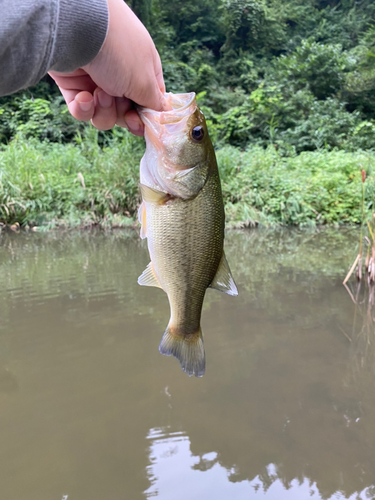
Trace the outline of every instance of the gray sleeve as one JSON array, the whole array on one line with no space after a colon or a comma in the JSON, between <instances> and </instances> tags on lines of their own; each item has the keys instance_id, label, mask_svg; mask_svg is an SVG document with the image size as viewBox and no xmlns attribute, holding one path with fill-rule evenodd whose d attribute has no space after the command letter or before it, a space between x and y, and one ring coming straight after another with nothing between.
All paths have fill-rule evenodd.
<instances>
[{"instance_id":1,"label":"gray sleeve","mask_svg":"<svg viewBox=\"0 0 375 500\"><path fill-rule=\"evenodd\" d=\"M6 95L35 84L51 69L63 72L72 71L90 62L98 53L104 41L108 25L108 9L106 0L0 0L0 95Z\"/></svg>"}]
</instances>

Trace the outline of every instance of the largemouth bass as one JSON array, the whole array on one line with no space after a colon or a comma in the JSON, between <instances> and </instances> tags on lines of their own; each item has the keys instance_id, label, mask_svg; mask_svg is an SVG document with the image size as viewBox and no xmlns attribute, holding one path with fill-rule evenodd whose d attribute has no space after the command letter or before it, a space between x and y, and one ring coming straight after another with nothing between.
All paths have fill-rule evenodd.
<instances>
[{"instance_id":1,"label":"largemouth bass","mask_svg":"<svg viewBox=\"0 0 375 500\"><path fill-rule=\"evenodd\" d=\"M142 225L140 237L147 239L151 262L137 281L140 285L161 287L166 293L170 302L171 317L159 347L160 353L175 356L179 361L182 369L190 376L203 376L205 369L205 355L200 321L202 307L206 289L210 287L232 295L238 295L223 249L225 216L219 174L214 150L209 137L204 117L197 104L194 93L177 94L167 93L166 98L171 106L171 111L158 112L143 108L138 111L145 128L146 150L140 165L140 180L143 201L139 211L139 219Z\"/></svg>"}]
</instances>

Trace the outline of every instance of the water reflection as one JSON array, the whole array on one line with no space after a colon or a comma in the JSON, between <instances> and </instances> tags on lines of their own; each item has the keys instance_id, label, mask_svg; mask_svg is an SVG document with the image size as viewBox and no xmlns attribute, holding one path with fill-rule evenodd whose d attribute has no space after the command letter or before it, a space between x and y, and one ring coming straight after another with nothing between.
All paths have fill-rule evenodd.
<instances>
[{"instance_id":1,"label":"water reflection","mask_svg":"<svg viewBox=\"0 0 375 500\"><path fill-rule=\"evenodd\" d=\"M320 499L329 497L322 497L316 484L305 478L292 480L288 483L283 482L282 475L275 464L270 463L264 469L263 473L250 480L233 481L236 471L234 467L229 470L221 465L218 453L214 452L209 452L201 456L194 456L191 451L190 438L182 432L171 432L170 429L150 429L147 438L150 442L150 463L147 470L151 485L145 492L146 498L160 498L164 500L188 500L192 498L212 500L221 499L242 500L246 499L285 500L298 500L311 498ZM367 500L373 496L370 488L366 488L361 492L351 495L350 500ZM344 493L338 491L329 498L336 500L342 500L347 498Z\"/></svg>"},{"instance_id":2,"label":"water reflection","mask_svg":"<svg viewBox=\"0 0 375 500\"><path fill-rule=\"evenodd\" d=\"M84 500L159 498L163 500L190 498L220 499L277 498L282 500L316 498L375 498L375 417L374 322L368 320L364 297L355 304L341 283L356 250L357 232L328 230L317 233L294 231L254 231L227 234L227 252L241 295L234 301L215 291L208 291L203 313L208 372L203 379L193 380L181 372L176 361L158 354L158 345L170 312L164 292L137 286L137 278L148 263L147 249L136 233L78 233L39 235L0 235L0 480L2 495L8 500L45 500L66 498Z\"/></svg>"},{"instance_id":3,"label":"water reflection","mask_svg":"<svg viewBox=\"0 0 375 500\"><path fill-rule=\"evenodd\" d=\"M352 324L346 326L346 332L343 328L342 332L350 343L350 363L351 369L348 375L347 383L354 383L360 385L368 386L375 378L375 287L367 282L353 280L345 285L347 291L350 298L355 306L355 310L353 318Z\"/></svg>"}]
</instances>

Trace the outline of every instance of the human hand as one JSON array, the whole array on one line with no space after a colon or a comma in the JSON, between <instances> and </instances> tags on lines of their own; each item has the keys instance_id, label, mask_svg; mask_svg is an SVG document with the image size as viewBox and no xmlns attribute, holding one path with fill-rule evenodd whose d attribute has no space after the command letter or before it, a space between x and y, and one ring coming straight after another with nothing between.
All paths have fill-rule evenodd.
<instances>
[{"instance_id":1,"label":"human hand","mask_svg":"<svg viewBox=\"0 0 375 500\"><path fill-rule=\"evenodd\" d=\"M86 121L91 120L92 124L100 130L106 130L112 128L115 124L128 128L134 135L143 135L144 128L134 107L134 103L159 111L167 109L164 97L165 89L160 58L152 40L147 30L123 0L107 0L109 13L109 22L107 36L99 53L89 64L71 73L62 73L51 71L50 76L56 81L73 117L79 120Z\"/></svg>"}]
</instances>

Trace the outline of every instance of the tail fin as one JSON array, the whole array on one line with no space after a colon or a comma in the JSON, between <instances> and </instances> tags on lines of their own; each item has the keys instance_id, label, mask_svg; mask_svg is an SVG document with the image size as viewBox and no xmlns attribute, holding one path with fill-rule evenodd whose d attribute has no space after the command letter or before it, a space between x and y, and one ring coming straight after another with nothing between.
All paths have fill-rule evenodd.
<instances>
[{"instance_id":1,"label":"tail fin","mask_svg":"<svg viewBox=\"0 0 375 500\"><path fill-rule=\"evenodd\" d=\"M169 356L172 355L179 360L182 370L190 376L202 377L205 372L205 354L201 329L195 334L185 338L173 334L168 326L159 345L159 353Z\"/></svg>"}]
</instances>

